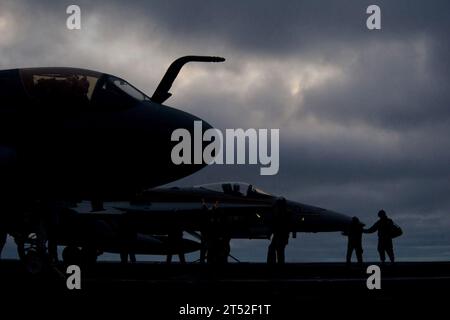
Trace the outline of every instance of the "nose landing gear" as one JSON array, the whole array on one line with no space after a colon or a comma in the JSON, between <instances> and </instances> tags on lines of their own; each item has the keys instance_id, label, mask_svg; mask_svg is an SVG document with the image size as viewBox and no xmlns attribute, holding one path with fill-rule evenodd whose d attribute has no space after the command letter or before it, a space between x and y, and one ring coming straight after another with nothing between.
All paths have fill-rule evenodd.
<instances>
[{"instance_id":1,"label":"nose landing gear","mask_svg":"<svg viewBox=\"0 0 450 320\"><path fill-rule=\"evenodd\" d=\"M14 237L17 246L18 254L20 259L24 264L27 271L32 274L36 274L40 273L44 271L45 267L49 265L51 261L48 254L46 241L41 233L31 232L33 233L17 234Z\"/></svg>"}]
</instances>

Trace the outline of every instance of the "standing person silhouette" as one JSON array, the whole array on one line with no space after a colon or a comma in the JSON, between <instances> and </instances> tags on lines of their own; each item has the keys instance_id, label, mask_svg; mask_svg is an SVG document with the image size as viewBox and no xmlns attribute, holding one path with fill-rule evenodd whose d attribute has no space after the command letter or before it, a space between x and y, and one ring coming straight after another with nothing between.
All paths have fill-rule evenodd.
<instances>
[{"instance_id":1,"label":"standing person silhouette","mask_svg":"<svg viewBox=\"0 0 450 320\"><path fill-rule=\"evenodd\" d=\"M169 264L173 262L172 261L173 253L177 254L179 258L179 262L184 265L186 262L185 256L183 248L183 231L180 227L176 226L169 231L168 236L168 241L170 253L167 256L166 262Z\"/></svg>"},{"instance_id":2,"label":"standing person silhouette","mask_svg":"<svg viewBox=\"0 0 450 320\"><path fill-rule=\"evenodd\" d=\"M228 223L225 211L219 207L219 203L217 200L212 208L208 223L207 232L207 263L216 265L220 264L224 264L228 263L228 258L230 251L230 236Z\"/></svg>"},{"instance_id":3,"label":"standing person silhouette","mask_svg":"<svg viewBox=\"0 0 450 320\"><path fill-rule=\"evenodd\" d=\"M363 263L363 258L362 237L364 224L360 222L360 221L357 217L353 217L350 225L347 232L344 234L348 236L348 242L346 258L346 263L350 265L353 251L355 251L358 263L361 264Z\"/></svg>"},{"instance_id":4,"label":"standing person silhouette","mask_svg":"<svg viewBox=\"0 0 450 320\"><path fill-rule=\"evenodd\" d=\"M379 254L381 262L384 263L386 259L385 254L387 253L391 262L392 263L396 262L395 261L392 238L392 232L394 225L393 220L387 217L385 210L379 210L378 215L379 219L373 226L363 232L367 233L373 233L378 230L378 247L377 247Z\"/></svg>"},{"instance_id":5,"label":"standing person silhouette","mask_svg":"<svg viewBox=\"0 0 450 320\"><path fill-rule=\"evenodd\" d=\"M0 258L1 260L1 255L4 247L6 243L7 237L7 233L5 229L4 231L1 225L0 228Z\"/></svg>"},{"instance_id":6,"label":"standing person silhouette","mask_svg":"<svg viewBox=\"0 0 450 320\"><path fill-rule=\"evenodd\" d=\"M210 211L211 211L206 203L204 197L203 199L202 197L201 202L202 220L200 230L201 228L201 243L200 256L200 260L199 258L200 263L205 263L206 261L208 245L208 226L210 218Z\"/></svg>"},{"instance_id":7,"label":"standing person silhouette","mask_svg":"<svg viewBox=\"0 0 450 320\"><path fill-rule=\"evenodd\" d=\"M122 263L127 264L129 260L132 263L137 263L136 255L133 249L135 246L137 239L137 235L136 228L132 222L132 220L128 214L123 214L120 219L119 226L120 250L120 258ZM100 206L103 208L103 205Z\"/></svg>"},{"instance_id":8,"label":"standing person silhouette","mask_svg":"<svg viewBox=\"0 0 450 320\"><path fill-rule=\"evenodd\" d=\"M271 242L268 249L267 259L267 263L272 264L276 263L281 264L285 264L285 248L288 243L289 237L289 228L288 226L289 222L286 201L287 200L283 198L281 198L276 200L274 207L273 235Z\"/></svg>"}]
</instances>

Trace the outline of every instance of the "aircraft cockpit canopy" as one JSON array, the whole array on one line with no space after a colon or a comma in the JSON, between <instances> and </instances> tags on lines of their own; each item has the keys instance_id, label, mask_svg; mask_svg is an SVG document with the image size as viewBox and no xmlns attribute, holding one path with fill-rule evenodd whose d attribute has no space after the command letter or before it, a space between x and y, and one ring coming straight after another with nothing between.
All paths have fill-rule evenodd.
<instances>
[{"instance_id":1,"label":"aircraft cockpit canopy","mask_svg":"<svg viewBox=\"0 0 450 320\"><path fill-rule=\"evenodd\" d=\"M137 104L135 102L150 101L150 98L133 86L124 80L114 76L84 69L66 68L31 68L29 69L21 69L20 73L23 84L28 95L42 104L52 107L66 107L98 109L104 109L102 110L127 108Z\"/></svg>"},{"instance_id":2,"label":"aircraft cockpit canopy","mask_svg":"<svg viewBox=\"0 0 450 320\"><path fill-rule=\"evenodd\" d=\"M204 189L231 195L235 196L252 197L261 197L272 196L272 195L257 188L250 184L243 182L220 182L218 183L205 184L197 186L198 188L202 188Z\"/></svg>"},{"instance_id":3,"label":"aircraft cockpit canopy","mask_svg":"<svg viewBox=\"0 0 450 320\"><path fill-rule=\"evenodd\" d=\"M107 81L131 97L137 100L138 101L150 101L150 98L147 96L142 92L124 80L113 76L109 76Z\"/></svg>"}]
</instances>

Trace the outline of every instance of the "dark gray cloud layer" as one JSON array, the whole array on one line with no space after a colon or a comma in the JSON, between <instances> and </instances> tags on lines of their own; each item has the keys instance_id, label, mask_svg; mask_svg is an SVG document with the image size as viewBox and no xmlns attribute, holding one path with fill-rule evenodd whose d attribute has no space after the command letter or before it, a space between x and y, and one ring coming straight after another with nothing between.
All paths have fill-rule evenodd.
<instances>
[{"instance_id":1,"label":"dark gray cloud layer","mask_svg":"<svg viewBox=\"0 0 450 320\"><path fill-rule=\"evenodd\" d=\"M183 70L173 89L174 95L168 103L198 115L220 128L281 128L280 173L272 177L259 177L259 169L252 166L212 166L178 183L185 184L210 182L214 180L245 180L261 185L263 189L303 202L322 206L359 216L369 224L375 220L376 211L383 207L405 228L405 235L398 240L400 259L450 259L450 253L450 185L450 60L450 3L446 1L375 1L382 8L382 30L370 32L365 27L365 10L373 1L190 1L174 0L170 1L138 1L78 2L82 9L82 31L65 30L65 7L71 3L47 1L3 1L0 5L0 64L2 68L21 66L61 65L91 68L123 76L150 94L172 59L185 54L225 55L227 62L219 65L192 65ZM343 256L345 239L336 235L305 235L295 241L288 253L291 260L336 260ZM239 258L256 260L264 257L264 242L236 242L233 247ZM375 236L365 239L367 257L375 258Z\"/></svg>"}]
</instances>

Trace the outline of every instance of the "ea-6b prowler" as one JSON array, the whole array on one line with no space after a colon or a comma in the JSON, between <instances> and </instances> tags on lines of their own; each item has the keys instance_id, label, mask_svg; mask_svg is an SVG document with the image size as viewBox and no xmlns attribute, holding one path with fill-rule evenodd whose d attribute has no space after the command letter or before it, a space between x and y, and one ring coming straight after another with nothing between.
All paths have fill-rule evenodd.
<instances>
[{"instance_id":1,"label":"ea-6b prowler","mask_svg":"<svg viewBox=\"0 0 450 320\"><path fill-rule=\"evenodd\" d=\"M200 56L186 56L173 61L151 98L123 79L109 74L90 70L71 68L31 68L0 70L0 203L2 207L0 218L1 230L5 229L12 234L24 233L24 221L36 220L38 225L48 226L53 219L48 217L53 208L62 201L83 200L105 201L129 199L139 191L180 179L201 169L205 164L187 165L174 165L171 160L171 133L180 127L192 132L194 120L202 120L189 113L162 104L172 95L169 91L181 68L188 62L223 62L225 58ZM203 131L212 127L203 121Z\"/></svg>"},{"instance_id":2,"label":"ea-6b prowler","mask_svg":"<svg viewBox=\"0 0 450 320\"><path fill-rule=\"evenodd\" d=\"M220 62L225 60L219 57L185 56L172 63L152 96L148 96L121 78L108 74L89 70L69 68L33 68L4 70L0 71L0 170L2 177L1 186L3 190L10 190L11 184L20 189L21 195L37 199L127 199L140 190L161 185L184 177L200 169L205 165L174 165L169 155L172 147L171 134L176 128L183 128L192 133L194 120L202 120L186 112L162 105L171 95L169 91L182 66L189 62ZM212 127L203 121L204 131Z\"/></svg>"}]
</instances>

